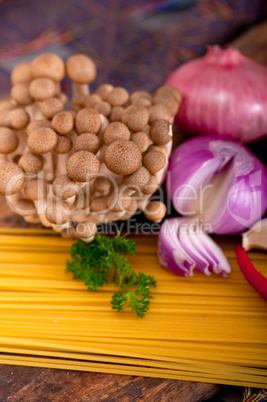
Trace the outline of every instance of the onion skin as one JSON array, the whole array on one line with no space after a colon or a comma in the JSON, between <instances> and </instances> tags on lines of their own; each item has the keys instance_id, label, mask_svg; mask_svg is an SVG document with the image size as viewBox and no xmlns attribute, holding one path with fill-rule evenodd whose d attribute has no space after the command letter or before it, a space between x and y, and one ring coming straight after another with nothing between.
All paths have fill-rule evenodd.
<instances>
[{"instance_id":1,"label":"onion skin","mask_svg":"<svg viewBox=\"0 0 267 402\"><path fill-rule=\"evenodd\" d=\"M267 173L264 166L255 155L242 144L224 137L210 136L203 136L191 139L179 146L173 153L170 159L166 183L167 192L176 210L183 216L201 219L205 226L207 232L219 234L234 234L239 233L250 227L263 216L267 208ZM205 195L210 194L209 198L202 197L201 190L208 188ZM193 205L189 197L193 194L195 195ZM216 181L218 177L223 179L217 185ZM203 209L197 208L203 200Z\"/></svg>"},{"instance_id":2,"label":"onion skin","mask_svg":"<svg viewBox=\"0 0 267 402\"><path fill-rule=\"evenodd\" d=\"M205 56L187 63L175 70L167 80L166 84L175 87L182 93L183 99L176 118L176 123L181 129L194 135L210 134L228 136L244 143L249 143L257 140L267 135L267 68L243 56L236 50L232 48L224 50L217 46L209 46Z\"/></svg>"}]
</instances>

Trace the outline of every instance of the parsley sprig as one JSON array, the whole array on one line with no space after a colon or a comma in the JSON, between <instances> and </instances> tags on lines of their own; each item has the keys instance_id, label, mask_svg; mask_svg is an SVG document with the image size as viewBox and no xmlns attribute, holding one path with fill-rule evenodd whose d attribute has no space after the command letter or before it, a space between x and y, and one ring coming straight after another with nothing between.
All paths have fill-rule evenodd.
<instances>
[{"instance_id":1,"label":"parsley sprig","mask_svg":"<svg viewBox=\"0 0 267 402\"><path fill-rule=\"evenodd\" d=\"M122 311L127 304L138 317L144 317L149 307L150 299L152 298L149 286L157 286L153 276L142 273L136 274L133 270L130 264L124 256L125 252L131 255L135 255L135 243L131 240L126 238L126 235L121 236L119 231L117 237L113 239L97 234L92 242L88 244L80 240L72 246L70 253L72 260L67 262L66 272L72 272L74 279L81 279L88 287L88 291L95 291L109 282L109 273L110 269L114 269L112 282L118 286L121 290L116 291L112 297L111 303L114 310Z\"/></svg>"}]
</instances>

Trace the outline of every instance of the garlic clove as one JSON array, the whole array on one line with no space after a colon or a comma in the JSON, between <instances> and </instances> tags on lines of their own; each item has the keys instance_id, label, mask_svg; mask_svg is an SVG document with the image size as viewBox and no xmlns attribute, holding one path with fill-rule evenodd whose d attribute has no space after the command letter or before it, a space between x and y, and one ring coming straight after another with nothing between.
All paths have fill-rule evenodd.
<instances>
[{"instance_id":1,"label":"garlic clove","mask_svg":"<svg viewBox=\"0 0 267 402\"><path fill-rule=\"evenodd\" d=\"M267 218L261 220L254 224L250 230L242 234L242 245L245 250L248 251L252 249L260 249L267 250Z\"/></svg>"}]
</instances>

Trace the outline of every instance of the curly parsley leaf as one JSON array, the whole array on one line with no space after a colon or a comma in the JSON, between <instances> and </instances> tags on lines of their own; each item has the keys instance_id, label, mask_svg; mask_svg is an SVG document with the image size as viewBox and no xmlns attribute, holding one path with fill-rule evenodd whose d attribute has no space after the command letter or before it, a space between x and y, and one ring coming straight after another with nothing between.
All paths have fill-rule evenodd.
<instances>
[{"instance_id":1,"label":"curly parsley leaf","mask_svg":"<svg viewBox=\"0 0 267 402\"><path fill-rule=\"evenodd\" d=\"M127 304L134 313L139 317L144 317L149 307L151 297L150 286L156 287L156 283L153 277L143 273L136 274L127 260L123 255L128 252L132 256L135 252L135 243L131 240L126 238L126 235L121 236L119 231L117 237L113 239L97 234L92 242L88 244L80 240L72 246L70 253L72 260L67 262L66 272L72 272L74 279L80 279L87 285L89 291L95 291L100 287L108 283L109 273L110 269L113 269L113 283L119 286L120 290L114 293L111 300L112 308L118 311L122 311Z\"/></svg>"}]
</instances>

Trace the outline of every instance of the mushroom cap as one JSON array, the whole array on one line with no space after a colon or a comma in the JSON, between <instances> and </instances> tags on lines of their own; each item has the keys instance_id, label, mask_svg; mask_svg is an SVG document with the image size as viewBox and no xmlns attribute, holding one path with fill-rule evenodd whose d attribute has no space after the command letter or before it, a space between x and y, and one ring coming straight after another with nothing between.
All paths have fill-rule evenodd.
<instances>
[{"instance_id":1,"label":"mushroom cap","mask_svg":"<svg viewBox=\"0 0 267 402\"><path fill-rule=\"evenodd\" d=\"M31 121L28 125L26 129L26 133L28 137L31 133L32 132L39 128L52 128L52 125L50 120L42 119L44 120L37 120Z\"/></svg>"},{"instance_id":2,"label":"mushroom cap","mask_svg":"<svg viewBox=\"0 0 267 402\"><path fill-rule=\"evenodd\" d=\"M17 84L16 84L12 87L11 92L11 97L19 104L23 106L25 106L30 105L33 101L33 100L30 95L29 90L29 84L24 82L22 82Z\"/></svg>"},{"instance_id":3,"label":"mushroom cap","mask_svg":"<svg viewBox=\"0 0 267 402\"><path fill-rule=\"evenodd\" d=\"M107 117L109 116L111 111L111 107L109 103L104 101L100 101L102 102L96 104L95 107L96 110L101 114Z\"/></svg>"},{"instance_id":4,"label":"mushroom cap","mask_svg":"<svg viewBox=\"0 0 267 402\"><path fill-rule=\"evenodd\" d=\"M146 152L149 146L149 142L150 143L148 135L144 132L136 132L131 134L131 141L135 143L139 148L141 152L141 153Z\"/></svg>"},{"instance_id":5,"label":"mushroom cap","mask_svg":"<svg viewBox=\"0 0 267 402\"><path fill-rule=\"evenodd\" d=\"M131 131L141 131L148 124L149 118L149 113L146 107L145 107L141 105L131 105L124 110L122 114L122 122L126 124Z\"/></svg>"},{"instance_id":6,"label":"mushroom cap","mask_svg":"<svg viewBox=\"0 0 267 402\"><path fill-rule=\"evenodd\" d=\"M32 79L31 64L29 63L21 63L14 68L11 74L11 81L12 85L15 85L22 82L30 82Z\"/></svg>"},{"instance_id":7,"label":"mushroom cap","mask_svg":"<svg viewBox=\"0 0 267 402\"><path fill-rule=\"evenodd\" d=\"M59 176L53 181L52 188L54 195L64 200L66 200L76 195L79 189L79 185L69 178L67 174L64 174Z\"/></svg>"},{"instance_id":8,"label":"mushroom cap","mask_svg":"<svg viewBox=\"0 0 267 402\"><path fill-rule=\"evenodd\" d=\"M5 111L5 112L8 111L15 109L17 107L14 101L10 100L3 100L5 101L0 101L0 112Z\"/></svg>"},{"instance_id":9,"label":"mushroom cap","mask_svg":"<svg viewBox=\"0 0 267 402\"><path fill-rule=\"evenodd\" d=\"M64 105L62 101L59 98L53 97L49 98L48 98L43 101L40 106L40 109L42 113L47 119L51 119L58 113L64 110Z\"/></svg>"},{"instance_id":10,"label":"mushroom cap","mask_svg":"<svg viewBox=\"0 0 267 402\"><path fill-rule=\"evenodd\" d=\"M97 232L97 227L95 223L91 221L85 221L78 223L78 224L76 228L76 234L78 238L84 239L94 237Z\"/></svg>"},{"instance_id":11,"label":"mushroom cap","mask_svg":"<svg viewBox=\"0 0 267 402\"><path fill-rule=\"evenodd\" d=\"M129 140L130 138L130 132L126 125L124 123L120 122L111 122L105 129L103 134L103 138L106 145L108 145L117 140Z\"/></svg>"},{"instance_id":12,"label":"mushroom cap","mask_svg":"<svg viewBox=\"0 0 267 402\"><path fill-rule=\"evenodd\" d=\"M139 98L143 98L147 99L152 102L153 98L151 94L145 91L136 91L131 94L130 99L131 103L135 100Z\"/></svg>"},{"instance_id":13,"label":"mushroom cap","mask_svg":"<svg viewBox=\"0 0 267 402\"><path fill-rule=\"evenodd\" d=\"M166 158L164 154L162 152L156 151L150 151L146 153L143 158L143 166L145 166L151 174L154 174L161 170L164 166L166 162Z\"/></svg>"},{"instance_id":14,"label":"mushroom cap","mask_svg":"<svg viewBox=\"0 0 267 402\"><path fill-rule=\"evenodd\" d=\"M110 211L111 210L113 212L121 212L126 210L130 206L131 202L131 198L127 193L120 191L117 193L112 193L108 196L107 205Z\"/></svg>"},{"instance_id":15,"label":"mushroom cap","mask_svg":"<svg viewBox=\"0 0 267 402\"><path fill-rule=\"evenodd\" d=\"M85 107L90 107L94 108L98 103L102 102L102 101L101 97L97 94L93 94L91 95L87 95L85 99L84 106Z\"/></svg>"},{"instance_id":16,"label":"mushroom cap","mask_svg":"<svg viewBox=\"0 0 267 402\"><path fill-rule=\"evenodd\" d=\"M59 135L57 145L55 146L54 151L55 152L59 154L65 154L71 151L72 147L72 140L70 137L63 135Z\"/></svg>"},{"instance_id":17,"label":"mushroom cap","mask_svg":"<svg viewBox=\"0 0 267 402\"><path fill-rule=\"evenodd\" d=\"M74 119L73 114L69 111L62 111L56 114L55 114L52 120L52 128L57 132L62 135L68 134L69 133L73 130L74 126Z\"/></svg>"},{"instance_id":18,"label":"mushroom cap","mask_svg":"<svg viewBox=\"0 0 267 402\"><path fill-rule=\"evenodd\" d=\"M99 114L95 109L91 108L84 108L77 113L75 124L77 133L80 134L87 132L93 133L96 134L98 133L101 127L102 122Z\"/></svg>"},{"instance_id":19,"label":"mushroom cap","mask_svg":"<svg viewBox=\"0 0 267 402\"><path fill-rule=\"evenodd\" d=\"M34 153L39 154L43 154L48 152L52 150L56 147L58 141L58 137L54 130L53 130L49 128L42 128L42 127L36 129L30 133L29 138L28 136L27 144L30 150Z\"/></svg>"},{"instance_id":20,"label":"mushroom cap","mask_svg":"<svg viewBox=\"0 0 267 402\"><path fill-rule=\"evenodd\" d=\"M106 196L100 196L95 198L90 201L90 209L92 212L99 213L106 213L108 210L108 197Z\"/></svg>"},{"instance_id":21,"label":"mushroom cap","mask_svg":"<svg viewBox=\"0 0 267 402\"><path fill-rule=\"evenodd\" d=\"M24 216L24 220L29 223L36 224L40 223L40 219L38 214L36 210L36 213L31 215Z\"/></svg>"},{"instance_id":22,"label":"mushroom cap","mask_svg":"<svg viewBox=\"0 0 267 402\"><path fill-rule=\"evenodd\" d=\"M47 186L45 182L41 179L37 178L36 178L28 180L25 184L24 189L24 190L26 197L30 200L35 201L44 199L47 195Z\"/></svg>"},{"instance_id":23,"label":"mushroom cap","mask_svg":"<svg viewBox=\"0 0 267 402\"><path fill-rule=\"evenodd\" d=\"M80 135L79 135L76 140L74 146L75 152L80 151L87 151L92 153L95 154L97 153L100 147L100 141L96 134L90 133L84 133Z\"/></svg>"},{"instance_id":24,"label":"mushroom cap","mask_svg":"<svg viewBox=\"0 0 267 402\"><path fill-rule=\"evenodd\" d=\"M135 198L131 198L131 203L127 209L125 210L129 213L130 213L134 214L138 209L138 203L136 199Z\"/></svg>"},{"instance_id":25,"label":"mushroom cap","mask_svg":"<svg viewBox=\"0 0 267 402\"><path fill-rule=\"evenodd\" d=\"M28 152L23 155L19 158L18 165L22 168L25 173L31 174L35 174L42 170L44 165L44 160L42 156L41 155L37 155L30 152Z\"/></svg>"},{"instance_id":26,"label":"mushroom cap","mask_svg":"<svg viewBox=\"0 0 267 402\"><path fill-rule=\"evenodd\" d=\"M157 105L153 105L148 109L149 115L149 120L150 124L159 119L170 121L171 115L164 105L160 104L155 104Z\"/></svg>"},{"instance_id":27,"label":"mushroom cap","mask_svg":"<svg viewBox=\"0 0 267 402\"><path fill-rule=\"evenodd\" d=\"M67 207L69 206L60 200L58 198L57 200L50 203L48 203L45 214L48 221L52 223L60 225L67 222L71 217L71 210Z\"/></svg>"},{"instance_id":28,"label":"mushroom cap","mask_svg":"<svg viewBox=\"0 0 267 402\"><path fill-rule=\"evenodd\" d=\"M158 188L158 181L156 176L155 175L151 175L148 183L144 189L142 190L143 194L148 195L150 195L156 192Z\"/></svg>"},{"instance_id":29,"label":"mushroom cap","mask_svg":"<svg viewBox=\"0 0 267 402\"><path fill-rule=\"evenodd\" d=\"M16 130L21 130L25 128L28 125L30 118L27 112L22 108L17 108L15 109L10 111L9 118L10 116L11 128L12 128Z\"/></svg>"},{"instance_id":30,"label":"mushroom cap","mask_svg":"<svg viewBox=\"0 0 267 402\"><path fill-rule=\"evenodd\" d=\"M103 101L105 101L107 100L107 96L110 91L114 89L114 86L110 84L106 83L105 83L101 85L100 85L95 92L96 92L96 94L100 96Z\"/></svg>"},{"instance_id":31,"label":"mushroom cap","mask_svg":"<svg viewBox=\"0 0 267 402\"><path fill-rule=\"evenodd\" d=\"M29 86L29 91L30 95L34 100L38 101L42 101L46 99L47 98L54 97L56 94L57 89L55 83L52 79L48 78L34 78L36 79L32 80Z\"/></svg>"},{"instance_id":32,"label":"mushroom cap","mask_svg":"<svg viewBox=\"0 0 267 402\"><path fill-rule=\"evenodd\" d=\"M171 141L172 137L169 132L170 126L169 121L159 119L161 120L155 120L151 125L149 132L150 139L154 142L154 144L161 146L166 144Z\"/></svg>"},{"instance_id":33,"label":"mushroom cap","mask_svg":"<svg viewBox=\"0 0 267 402\"><path fill-rule=\"evenodd\" d=\"M102 176L98 176L95 180L93 184L93 190L101 193L104 192L109 192L110 189L112 184L109 178Z\"/></svg>"},{"instance_id":34,"label":"mushroom cap","mask_svg":"<svg viewBox=\"0 0 267 402\"><path fill-rule=\"evenodd\" d=\"M124 185L131 189L136 190L134 191L143 190L150 181L150 174L148 170L143 166L140 166L139 169L130 175L124 176L123 181Z\"/></svg>"},{"instance_id":35,"label":"mushroom cap","mask_svg":"<svg viewBox=\"0 0 267 402\"><path fill-rule=\"evenodd\" d=\"M166 214L166 208L165 204L159 201L152 201L148 203L145 209L144 213L147 219L148 219L155 222L158 221L162 220Z\"/></svg>"},{"instance_id":36,"label":"mushroom cap","mask_svg":"<svg viewBox=\"0 0 267 402\"><path fill-rule=\"evenodd\" d=\"M78 84L88 84L92 82L96 78L97 72L96 66L93 60L87 56L83 54L77 54L68 58L66 65L66 71L69 78L74 82Z\"/></svg>"},{"instance_id":37,"label":"mushroom cap","mask_svg":"<svg viewBox=\"0 0 267 402\"><path fill-rule=\"evenodd\" d=\"M18 138L15 132L12 130L8 128L4 127L0 127L0 153L7 154L8 154L16 150L18 146L19 142Z\"/></svg>"},{"instance_id":38,"label":"mushroom cap","mask_svg":"<svg viewBox=\"0 0 267 402\"><path fill-rule=\"evenodd\" d=\"M12 162L2 162L0 165L0 194L3 195L11 195L16 193L20 191L24 184L24 174L20 167L16 164Z\"/></svg>"},{"instance_id":39,"label":"mushroom cap","mask_svg":"<svg viewBox=\"0 0 267 402\"><path fill-rule=\"evenodd\" d=\"M153 145L150 145L148 149L149 153L151 151L155 151L162 152L166 157L168 152L168 151L166 147L167 146L160 146L152 144Z\"/></svg>"},{"instance_id":40,"label":"mushroom cap","mask_svg":"<svg viewBox=\"0 0 267 402\"><path fill-rule=\"evenodd\" d=\"M24 216L28 216L35 215L37 212L34 204L31 200L27 199L20 199L16 201L15 206L15 212L19 215Z\"/></svg>"},{"instance_id":41,"label":"mushroom cap","mask_svg":"<svg viewBox=\"0 0 267 402\"><path fill-rule=\"evenodd\" d=\"M152 104L152 102L148 99L144 97L138 97L134 99L131 102L132 105L141 105L147 108L149 108Z\"/></svg>"},{"instance_id":42,"label":"mushroom cap","mask_svg":"<svg viewBox=\"0 0 267 402\"><path fill-rule=\"evenodd\" d=\"M166 91L162 91L156 95L155 95L153 100L154 104L160 104L164 105L169 112L170 112L171 116L175 116L178 111L182 98L181 96L179 100L178 101L172 90L168 90ZM172 87L166 87L168 89Z\"/></svg>"},{"instance_id":43,"label":"mushroom cap","mask_svg":"<svg viewBox=\"0 0 267 402\"><path fill-rule=\"evenodd\" d=\"M125 88L121 87L116 87L110 91L107 95L107 99L106 99L108 103L113 106L122 106L126 104L129 98L129 93Z\"/></svg>"},{"instance_id":44,"label":"mushroom cap","mask_svg":"<svg viewBox=\"0 0 267 402\"><path fill-rule=\"evenodd\" d=\"M88 182L95 179L98 175L100 170L100 162L98 158L92 153L87 151L79 151L71 155L67 162L66 168L68 176L73 180L79 182Z\"/></svg>"},{"instance_id":45,"label":"mushroom cap","mask_svg":"<svg viewBox=\"0 0 267 402\"><path fill-rule=\"evenodd\" d=\"M121 106L116 106L111 109L110 117L109 118L111 122L117 121L121 121L121 117L124 110L125 109Z\"/></svg>"},{"instance_id":46,"label":"mushroom cap","mask_svg":"<svg viewBox=\"0 0 267 402\"><path fill-rule=\"evenodd\" d=\"M159 87L155 93L154 100L158 97L170 96L170 94L174 97L179 104L181 103L182 98L182 94L174 87L166 85L162 85L164 86Z\"/></svg>"},{"instance_id":47,"label":"mushroom cap","mask_svg":"<svg viewBox=\"0 0 267 402\"><path fill-rule=\"evenodd\" d=\"M34 78L43 77L50 78L56 82L60 82L64 78L65 72L65 68L64 63L58 55L50 53L46 53L38 56L33 60L31 67L32 74Z\"/></svg>"},{"instance_id":48,"label":"mushroom cap","mask_svg":"<svg viewBox=\"0 0 267 402\"><path fill-rule=\"evenodd\" d=\"M62 237L66 239L70 239L74 238L75 234L75 231L73 227L68 227L64 229L60 232L60 233Z\"/></svg>"},{"instance_id":49,"label":"mushroom cap","mask_svg":"<svg viewBox=\"0 0 267 402\"><path fill-rule=\"evenodd\" d=\"M142 155L139 149L133 142L125 140L116 140L107 146L104 156L104 161L108 169L112 172L119 175L128 175L133 173L140 167L142 159Z\"/></svg>"}]
</instances>

